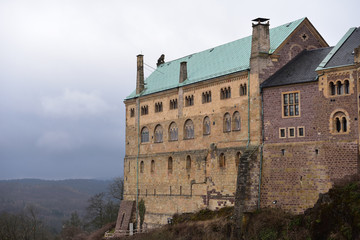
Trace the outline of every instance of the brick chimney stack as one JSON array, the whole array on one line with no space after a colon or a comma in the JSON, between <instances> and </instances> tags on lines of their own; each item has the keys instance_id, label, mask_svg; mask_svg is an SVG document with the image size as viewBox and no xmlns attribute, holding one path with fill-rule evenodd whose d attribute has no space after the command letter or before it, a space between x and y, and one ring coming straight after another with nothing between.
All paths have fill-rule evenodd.
<instances>
[{"instance_id":1,"label":"brick chimney stack","mask_svg":"<svg viewBox=\"0 0 360 240\"><path fill-rule=\"evenodd\" d=\"M269 24L269 19L265 18L257 18L251 21L257 22L252 24L253 30L252 37L251 58L260 56L266 54L266 55L269 53L270 47Z\"/></svg>"},{"instance_id":2,"label":"brick chimney stack","mask_svg":"<svg viewBox=\"0 0 360 240\"><path fill-rule=\"evenodd\" d=\"M136 90L136 94L140 94L144 89L144 76L143 59L143 55L139 54L138 56L137 54L137 75Z\"/></svg>"},{"instance_id":3,"label":"brick chimney stack","mask_svg":"<svg viewBox=\"0 0 360 240\"><path fill-rule=\"evenodd\" d=\"M179 83L180 83L184 82L187 78L187 62L185 61L183 62L181 62L180 65L180 70Z\"/></svg>"}]
</instances>

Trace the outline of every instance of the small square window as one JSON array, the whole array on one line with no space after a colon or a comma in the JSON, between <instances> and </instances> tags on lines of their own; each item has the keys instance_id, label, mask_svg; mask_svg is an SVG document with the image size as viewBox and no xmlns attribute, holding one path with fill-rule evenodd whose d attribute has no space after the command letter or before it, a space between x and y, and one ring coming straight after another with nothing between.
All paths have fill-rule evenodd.
<instances>
[{"instance_id":1,"label":"small square window","mask_svg":"<svg viewBox=\"0 0 360 240\"><path fill-rule=\"evenodd\" d=\"M279 131L279 137L282 138L286 138L286 129L284 128L280 128Z\"/></svg>"},{"instance_id":2,"label":"small square window","mask_svg":"<svg viewBox=\"0 0 360 240\"><path fill-rule=\"evenodd\" d=\"M289 128L288 127L289 134L289 138L294 138L295 136L295 128L293 127Z\"/></svg>"},{"instance_id":3,"label":"small square window","mask_svg":"<svg viewBox=\"0 0 360 240\"><path fill-rule=\"evenodd\" d=\"M298 137L304 137L305 135L305 128L303 127L298 127Z\"/></svg>"}]
</instances>

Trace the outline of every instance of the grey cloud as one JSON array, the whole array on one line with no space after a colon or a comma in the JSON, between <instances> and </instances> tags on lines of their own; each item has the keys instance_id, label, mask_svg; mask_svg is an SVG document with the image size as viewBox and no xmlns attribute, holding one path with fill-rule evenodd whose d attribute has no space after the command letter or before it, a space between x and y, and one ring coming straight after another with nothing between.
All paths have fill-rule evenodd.
<instances>
[{"instance_id":1,"label":"grey cloud","mask_svg":"<svg viewBox=\"0 0 360 240\"><path fill-rule=\"evenodd\" d=\"M117 110L116 108L111 106L105 102L102 98L93 93L87 93L66 89L61 96L51 97L42 97L41 103L44 113L47 115L59 117L77 117L93 115L98 115L103 114L109 111L113 111Z\"/></svg>"}]
</instances>

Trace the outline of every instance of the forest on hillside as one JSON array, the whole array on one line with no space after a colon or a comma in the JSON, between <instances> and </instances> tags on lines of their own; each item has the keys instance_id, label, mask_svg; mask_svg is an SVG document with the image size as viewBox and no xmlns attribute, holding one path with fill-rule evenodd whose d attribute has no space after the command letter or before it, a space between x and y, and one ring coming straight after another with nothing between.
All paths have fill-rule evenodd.
<instances>
[{"instance_id":1,"label":"forest on hillside","mask_svg":"<svg viewBox=\"0 0 360 240\"><path fill-rule=\"evenodd\" d=\"M36 227L38 231L37 234L42 234L44 237L34 236L37 239L54 239L50 236L58 236L67 224L78 224L90 230L99 226L96 222L98 208L107 208L111 215L108 220L100 219L100 221L110 221L116 219L118 209L120 201L116 191L123 191L118 189L122 182L122 178L116 178L112 180L78 179L64 180L44 180L36 179L0 180L0 221L9 225L8 228L13 225L17 225L16 232L32 232L27 230ZM1 234L4 229L0 229Z\"/></svg>"}]
</instances>

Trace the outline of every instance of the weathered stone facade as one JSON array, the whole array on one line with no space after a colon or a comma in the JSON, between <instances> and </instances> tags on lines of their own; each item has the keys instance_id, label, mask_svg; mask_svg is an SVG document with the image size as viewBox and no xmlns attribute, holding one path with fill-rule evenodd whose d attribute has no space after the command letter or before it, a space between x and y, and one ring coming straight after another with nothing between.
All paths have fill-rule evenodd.
<instances>
[{"instance_id":1,"label":"weathered stone facade","mask_svg":"<svg viewBox=\"0 0 360 240\"><path fill-rule=\"evenodd\" d=\"M328 95L327 82L334 78L333 73L323 74L317 82L267 88L261 92L260 84L304 50L327 47L326 43L306 18L271 52L268 23L258 23L253 26L252 44L249 68L244 70L205 79L191 84L182 84L185 79L179 79L180 86L142 95L144 80L141 72L142 56L138 56L138 80L137 95L125 100L126 110L126 155L124 161L124 199L129 200L144 199L146 206L145 224L149 227L154 227L168 223L167 219L175 213L191 212L205 208L214 209L225 206L234 206L237 184L244 184L239 197L244 203L244 211L251 211L260 206L270 206L275 199L283 208L296 212L301 212L315 202L319 192L327 192L333 180L358 171L358 149L359 135L357 120L352 120L358 117L358 76L355 70L336 73L336 79L344 77L350 81L350 93L331 102ZM294 118L283 118L281 96L285 91L300 91L301 116ZM335 134L331 133L330 113L339 108L347 112L349 120L349 131L345 134ZM279 128L296 128L300 126L305 129L305 137L279 138ZM241 175L238 179L239 162ZM190 61L187 68L191 68Z\"/></svg>"}]
</instances>

